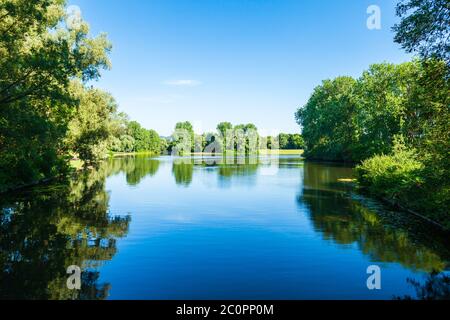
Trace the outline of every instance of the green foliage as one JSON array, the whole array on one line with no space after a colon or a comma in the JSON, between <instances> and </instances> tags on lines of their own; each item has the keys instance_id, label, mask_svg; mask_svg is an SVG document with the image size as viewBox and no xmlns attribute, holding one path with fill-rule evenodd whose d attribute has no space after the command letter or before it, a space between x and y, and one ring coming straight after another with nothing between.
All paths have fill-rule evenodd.
<instances>
[{"instance_id":1,"label":"green foliage","mask_svg":"<svg viewBox=\"0 0 450 320\"><path fill-rule=\"evenodd\" d=\"M445 141L445 136L448 132L444 124L448 119L449 92L448 79L445 63L434 60L416 61L395 65L386 63L373 65L357 80L345 77L324 81L322 85L317 87L306 105L298 110L296 114L297 121L303 128L302 135L305 141L307 158L314 159L359 162L376 154L387 154L391 152L394 135L402 134L410 145L422 148L426 141ZM432 134L441 135L439 139L432 138Z\"/></svg>"},{"instance_id":2,"label":"green foliage","mask_svg":"<svg viewBox=\"0 0 450 320\"><path fill-rule=\"evenodd\" d=\"M178 122L175 127L175 129L182 129L186 130L190 133L194 133L193 127L191 123L188 121L184 121L186 122Z\"/></svg>"},{"instance_id":3,"label":"green foliage","mask_svg":"<svg viewBox=\"0 0 450 320\"><path fill-rule=\"evenodd\" d=\"M304 148L304 142L303 137L299 134L291 134L289 138L289 144L287 148L289 149L298 150Z\"/></svg>"},{"instance_id":4,"label":"green foliage","mask_svg":"<svg viewBox=\"0 0 450 320\"><path fill-rule=\"evenodd\" d=\"M362 76L357 83L355 94L356 113L354 116L354 124L355 134L353 138L354 144L352 159L354 161L359 161L377 154L388 154L392 149L392 142L395 135L400 134L405 127L406 111L408 103L411 99L411 87L415 85L417 73L420 72L421 65L416 61L397 65L385 63L372 65Z\"/></svg>"},{"instance_id":5,"label":"green foliage","mask_svg":"<svg viewBox=\"0 0 450 320\"><path fill-rule=\"evenodd\" d=\"M351 101L354 106L354 113L344 122L336 122L336 127L344 127L350 123L353 131L349 144L351 152L350 159L355 162L365 160L357 168L359 184L375 196L387 198L406 207L420 212L450 230L450 219L448 211L450 204L450 132L449 128L450 118L450 83L449 54L450 8L447 0L404 0L397 5L397 13L403 20L393 28L396 32L395 41L399 43L409 52L417 52L423 59L395 66L390 64L373 65L355 84ZM307 156L313 157L337 159L343 158L340 153L334 154L328 149L317 151L322 141L327 146L332 146L339 138L324 120L325 116L322 112L313 114L315 110L322 108L323 104L337 101L336 97L324 94L320 94L318 99L313 95L307 105L298 111L297 118L304 127L304 134L307 146Z\"/></svg>"},{"instance_id":6,"label":"green foliage","mask_svg":"<svg viewBox=\"0 0 450 320\"><path fill-rule=\"evenodd\" d=\"M109 208L109 196L104 184L108 173L103 167L81 173L62 184L33 188L30 195L26 197L19 194L0 196L0 299L82 300L107 298L110 285L98 282L98 273L95 269L113 258L117 251L116 241L127 235L131 218L127 216L111 216ZM69 290L66 285L67 277L66 270L69 265L77 265L83 268L82 285L80 290Z\"/></svg>"},{"instance_id":7,"label":"green foliage","mask_svg":"<svg viewBox=\"0 0 450 320\"><path fill-rule=\"evenodd\" d=\"M450 134L448 127L450 120L450 97L449 70L443 61L431 59L421 61L417 60L399 65L385 63L371 66L357 81L347 77L324 81L314 92L307 104L296 113L297 120L303 127L307 158L314 159L359 162L363 161L358 170L361 185L367 187L372 194L391 199L411 209L416 210L450 227L448 213L444 211L450 206L450 185L448 177L450 173ZM396 141L395 137L401 137L401 141Z\"/></svg>"},{"instance_id":8,"label":"green foliage","mask_svg":"<svg viewBox=\"0 0 450 320\"><path fill-rule=\"evenodd\" d=\"M202 141L204 142L204 146L203 148L204 152L211 153L218 153L222 154L225 150L224 149L224 142L226 141L226 137L222 136L222 134L212 133L204 133L202 137Z\"/></svg>"},{"instance_id":9,"label":"green foliage","mask_svg":"<svg viewBox=\"0 0 450 320\"><path fill-rule=\"evenodd\" d=\"M235 132L237 130L242 130L245 132L243 133L248 133L252 131L256 131L258 130L255 124L250 123L248 124L240 124L235 126L234 128Z\"/></svg>"},{"instance_id":10,"label":"green foliage","mask_svg":"<svg viewBox=\"0 0 450 320\"><path fill-rule=\"evenodd\" d=\"M169 141L165 138L161 138L160 141L160 153L163 154L167 154L169 150L170 145Z\"/></svg>"},{"instance_id":11,"label":"green foliage","mask_svg":"<svg viewBox=\"0 0 450 320\"><path fill-rule=\"evenodd\" d=\"M217 130L224 138L226 135L227 131L229 131L233 129L233 125L229 122L222 122L217 125Z\"/></svg>"},{"instance_id":12,"label":"green foliage","mask_svg":"<svg viewBox=\"0 0 450 320\"><path fill-rule=\"evenodd\" d=\"M70 100L68 93L70 78L79 78L84 81L99 78L99 68L108 68L110 64L107 54L111 49L111 45L103 34L96 38L88 38L89 26L81 20L79 24L72 26L65 25L65 0L49 0L45 1L31 0L1 0L0 5L0 72L1 76L0 85L0 104L2 108L19 101L43 99L53 103L49 108L54 108L56 104Z\"/></svg>"},{"instance_id":13,"label":"green foliage","mask_svg":"<svg viewBox=\"0 0 450 320\"><path fill-rule=\"evenodd\" d=\"M69 124L76 115L79 102L73 93L71 83L76 80L85 82L99 77L101 68L109 68L108 53L112 47L104 35L94 38L88 37L89 29L85 22L70 26L65 23L65 0L0 0L0 154L0 191L21 184L27 184L61 174L67 167L68 149L64 142Z\"/></svg>"},{"instance_id":14,"label":"green foliage","mask_svg":"<svg viewBox=\"0 0 450 320\"><path fill-rule=\"evenodd\" d=\"M66 140L69 150L78 155L86 164L91 163L95 163L104 158L107 152L107 143L111 136L112 132L111 127L113 123L112 115L116 113L117 105L112 96L106 93L96 89L85 89L80 83L75 83L72 90L76 96L79 103L76 114L69 124L69 129Z\"/></svg>"},{"instance_id":15,"label":"green foliage","mask_svg":"<svg viewBox=\"0 0 450 320\"><path fill-rule=\"evenodd\" d=\"M357 81L349 77L339 77L335 79L323 81L321 86L316 87L311 97L306 105L298 110L296 114L296 118L298 122L303 128L302 135L304 139L306 150L306 157L313 159L351 161L355 159L352 150L354 143L356 129L354 124L356 107L354 101L355 90ZM280 145L287 142L280 140Z\"/></svg>"},{"instance_id":16,"label":"green foliage","mask_svg":"<svg viewBox=\"0 0 450 320\"><path fill-rule=\"evenodd\" d=\"M346 167L325 165L308 161L304 166L304 179L303 190L299 194L298 201L303 207L305 203L310 211L311 221L315 229L322 233L324 238L337 244L345 246L357 246L366 255L380 262L390 263L394 262L412 270L426 272L445 271L447 267L448 247L446 234L438 232L432 234L433 243L430 247L430 235L423 232L423 227L420 223L421 220L399 212L387 210L376 202L366 198L357 197L358 201L346 194L353 189L345 184L335 184L338 179L351 176L352 170Z\"/></svg>"},{"instance_id":17,"label":"green foliage","mask_svg":"<svg viewBox=\"0 0 450 320\"><path fill-rule=\"evenodd\" d=\"M402 18L401 22L392 29L396 32L395 41L400 44L408 53L417 52L424 58L435 58L444 60L450 65L450 44L449 40L450 28L450 4L448 0L401 0L397 7L397 15Z\"/></svg>"},{"instance_id":18,"label":"green foliage","mask_svg":"<svg viewBox=\"0 0 450 320\"><path fill-rule=\"evenodd\" d=\"M118 137L112 137L110 141L109 150L113 152L122 152L129 153L134 152L135 148L135 140L132 136L128 135L122 135Z\"/></svg>"},{"instance_id":19,"label":"green foliage","mask_svg":"<svg viewBox=\"0 0 450 320\"><path fill-rule=\"evenodd\" d=\"M360 185L364 187L369 187L372 193L385 197L391 200L400 200L405 201L404 197L411 194L415 194L418 189L424 182L420 175L424 165L418 160L417 151L413 149L408 150L402 141L398 140L395 144L392 154L388 155L378 155L363 161L361 165L357 166L357 174Z\"/></svg>"},{"instance_id":20,"label":"green foliage","mask_svg":"<svg viewBox=\"0 0 450 320\"><path fill-rule=\"evenodd\" d=\"M377 155L364 161L356 169L359 185L375 196L391 200L392 202L402 204L410 209L423 213L446 228L450 230L450 221L447 209L448 209L450 196L449 187L447 179L440 176L436 176L435 170L430 170L429 159L421 157L419 152L415 149L406 147L403 138L396 139L392 153L388 155ZM448 167L446 168L440 168L438 175L444 173L448 177Z\"/></svg>"},{"instance_id":21,"label":"green foliage","mask_svg":"<svg viewBox=\"0 0 450 320\"><path fill-rule=\"evenodd\" d=\"M233 129L233 125L229 122L222 122L217 125L217 130L220 134L222 138L221 139L223 149L226 150L227 148L227 139L230 137L227 137Z\"/></svg>"},{"instance_id":22,"label":"green foliage","mask_svg":"<svg viewBox=\"0 0 450 320\"><path fill-rule=\"evenodd\" d=\"M190 159L188 160L180 159L182 160L175 160L173 163L172 172L176 182L176 184L184 187L188 187L192 182L193 177L194 165L192 161Z\"/></svg>"},{"instance_id":23,"label":"green foliage","mask_svg":"<svg viewBox=\"0 0 450 320\"><path fill-rule=\"evenodd\" d=\"M171 149L176 155L184 155L195 151L195 135L194 130L192 124L188 121L184 122L180 122L176 124L174 134L172 135L173 143Z\"/></svg>"},{"instance_id":24,"label":"green foliage","mask_svg":"<svg viewBox=\"0 0 450 320\"><path fill-rule=\"evenodd\" d=\"M304 142L303 137L299 134L288 134L282 133L278 135L279 141L279 149L284 150L296 150L303 149L304 147ZM271 139L268 140L271 141Z\"/></svg>"},{"instance_id":25,"label":"green foliage","mask_svg":"<svg viewBox=\"0 0 450 320\"><path fill-rule=\"evenodd\" d=\"M431 59L395 65L385 63L371 66L357 81L347 77L324 81L314 92L307 104L296 113L297 120L303 127L307 158L314 159L363 162L357 169L360 185L368 189L373 195L390 199L404 206L418 211L450 229L450 221L447 209L450 205L450 185L448 177L450 173L450 133L448 129L450 99L449 70L445 62L440 60ZM285 143L286 138L280 138L281 143ZM402 137L401 141L396 141L395 137Z\"/></svg>"},{"instance_id":26,"label":"green foliage","mask_svg":"<svg viewBox=\"0 0 450 320\"><path fill-rule=\"evenodd\" d=\"M157 132L153 130L148 130L142 127L137 121L133 121L128 124L128 134L135 140L134 147L134 152L149 152L157 154L160 154L161 146L161 140Z\"/></svg>"},{"instance_id":27,"label":"green foliage","mask_svg":"<svg viewBox=\"0 0 450 320\"><path fill-rule=\"evenodd\" d=\"M450 230L450 219L448 211L450 204L450 145L450 132L449 128L450 118L450 48L449 40L450 26L450 3L446 0L402 0L397 8L397 15L402 18L401 22L393 28L397 32L395 40L399 43L409 52L417 52L423 58L420 62L420 67L414 75L414 81L408 83L410 93L405 105L404 118L405 122L402 132L410 146L417 148L420 159L424 166L421 175L424 181L418 197L411 197L405 205L415 208L428 215Z\"/></svg>"},{"instance_id":28,"label":"green foliage","mask_svg":"<svg viewBox=\"0 0 450 320\"><path fill-rule=\"evenodd\" d=\"M234 134L234 150L238 153L251 153L258 152L260 144L260 139L256 125L251 123L247 124L241 124L234 126L233 130ZM227 149L229 147L227 143Z\"/></svg>"}]
</instances>

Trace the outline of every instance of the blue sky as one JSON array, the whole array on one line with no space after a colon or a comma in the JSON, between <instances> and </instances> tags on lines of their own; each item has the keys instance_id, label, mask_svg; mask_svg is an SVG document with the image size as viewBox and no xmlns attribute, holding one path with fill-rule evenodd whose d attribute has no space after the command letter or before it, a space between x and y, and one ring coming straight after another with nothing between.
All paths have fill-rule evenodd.
<instances>
[{"instance_id":1,"label":"blue sky","mask_svg":"<svg viewBox=\"0 0 450 320\"><path fill-rule=\"evenodd\" d=\"M410 59L394 41L391 26L398 21L395 15L395 0L145 0L70 0L69 4L80 6L84 20L88 20L93 35L106 31L114 46L111 56L113 67L111 71L103 72L103 77L95 85L112 93L120 105L120 109L147 128L155 129L162 135L170 135L177 121L192 121L197 132L214 130L218 122L227 121L234 123L255 123L262 132L300 132L294 118L295 110L307 101L314 87L320 84L322 80L342 75L358 76L371 64L385 61L400 63ZM382 30L369 30L366 26L368 5L376 4L381 8Z\"/></svg>"}]
</instances>

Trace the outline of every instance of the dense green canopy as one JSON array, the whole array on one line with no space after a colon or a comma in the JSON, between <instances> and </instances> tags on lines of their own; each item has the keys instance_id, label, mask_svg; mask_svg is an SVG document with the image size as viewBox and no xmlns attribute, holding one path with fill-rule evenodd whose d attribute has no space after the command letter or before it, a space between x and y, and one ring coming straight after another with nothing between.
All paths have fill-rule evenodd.
<instances>
[{"instance_id":1,"label":"dense green canopy","mask_svg":"<svg viewBox=\"0 0 450 320\"><path fill-rule=\"evenodd\" d=\"M85 94L80 91L86 90L82 84L99 77L101 69L110 67L108 56L111 46L104 34L94 38L88 36L89 28L85 22L66 24L65 1L59 0L0 0L0 82L0 151L2 155L0 159L0 190L12 185L23 184L60 174L64 167L68 149L64 142L69 124L79 111L81 101L88 103L86 97L94 93L89 91ZM84 148L82 152L83 156L91 153ZM79 136L75 139L85 140L87 138ZM79 85L73 85L78 81Z\"/></svg>"},{"instance_id":2,"label":"dense green canopy","mask_svg":"<svg viewBox=\"0 0 450 320\"><path fill-rule=\"evenodd\" d=\"M447 0L401 0L397 6L397 15L402 18L401 22L392 29L396 32L395 41L401 44L406 51L411 53L414 52L419 53L422 58L435 58L444 60L450 65L450 2Z\"/></svg>"}]
</instances>

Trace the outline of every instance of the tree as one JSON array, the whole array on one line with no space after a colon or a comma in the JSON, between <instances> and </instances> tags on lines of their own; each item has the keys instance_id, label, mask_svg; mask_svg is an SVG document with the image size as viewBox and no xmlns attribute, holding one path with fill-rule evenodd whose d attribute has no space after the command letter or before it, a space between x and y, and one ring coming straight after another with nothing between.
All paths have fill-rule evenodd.
<instances>
[{"instance_id":1,"label":"tree","mask_svg":"<svg viewBox=\"0 0 450 320\"><path fill-rule=\"evenodd\" d=\"M311 158L329 160L353 161L351 148L353 144L355 130L354 125L355 105L353 101L356 82L352 77L339 77L335 79L323 81L322 85L315 88L313 93L306 105L298 110L296 114L297 122L302 126L303 130L302 135L305 141L306 153L306 157Z\"/></svg>"},{"instance_id":2,"label":"tree","mask_svg":"<svg viewBox=\"0 0 450 320\"><path fill-rule=\"evenodd\" d=\"M289 149L298 150L303 148L304 146L304 141L301 135L299 134L292 134L290 135L289 136Z\"/></svg>"},{"instance_id":3,"label":"tree","mask_svg":"<svg viewBox=\"0 0 450 320\"><path fill-rule=\"evenodd\" d=\"M219 154L223 153L224 149L224 137L220 134L215 133L211 132L212 133L204 133L202 137L202 139L204 142L204 146L203 148L204 152L211 153Z\"/></svg>"},{"instance_id":4,"label":"tree","mask_svg":"<svg viewBox=\"0 0 450 320\"><path fill-rule=\"evenodd\" d=\"M190 133L194 133L193 127L191 123L188 121L184 121L186 122L180 122L176 124L175 129L182 129L186 130Z\"/></svg>"},{"instance_id":5,"label":"tree","mask_svg":"<svg viewBox=\"0 0 450 320\"><path fill-rule=\"evenodd\" d=\"M408 208L421 213L441 224L446 228L450 228L447 209L450 205L449 167L450 133L447 126L450 121L450 80L447 64L443 60L430 59L394 65L386 63L373 65L357 80L349 78L340 78L325 81L321 86L317 87L307 104L297 112L297 119L302 126L307 158L316 159L361 162L358 178L359 186L378 197L387 198ZM279 138L283 144L283 135Z\"/></svg>"},{"instance_id":6,"label":"tree","mask_svg":"<svg viewBox=\"0 0 450 320\"><path fill-rule=\"evenodd\" d=\"M72 90L79 100L79 104L75 116L68 125L69 130L66 138L66 142L69 150L77 154L86 164L99 162L98 161L107 154L107 145L112 133L112 124L113 126L112 116L116 113L117 105L113 97L109 94L97 89L86 89L79 83L74 83Z\"/></svg>"},{"instance_id":7,"label":"tree","mask_svg":"<svg viewBox=\"0 0 450 320\"><path fill-rule=\"evenodd\" d=\"M4 107L12 103L32 99L48 99L52 102L60 102L70 100L67 90L71 78L76 77L85 81L99 78L99 68L108 68L110 64L107 54L112 47L103 34L96 38L88 38L89 26L81 20L78 24L71 25L63 23L67 16L64 11L66 1L60 0L49 0L45 1L33 0L1 0L0 5L0 80L0 106Z\"/></svg>"},{"instance_id":8,"label":"tree","mask_svg":"<svg viewBox=\"0 0 450 320\"><path fill-rule=\"evenodd\" d=\"M194 152L195 148L195 135L192 124L188 121L183 122L178 122L175 127L175 133L173 134L174 144L176 147L176 153L183 154L187 152Z\"/></svg>"},{"instance_id":9,"label":"tree","mask_svg":"<svg viewBox=\"0 0 450 320\"><path fill-rule=\"evenodd\" d=\"M282 133L280 134L279 135L279 147L281 150L285 150L289 148L289 135L287 134Z\"/></svg>"},{"instance_id":10,"label":"tree","mask_svg":"<svg viewBox=\"0 0 450 320\"><path fill-rule=\"evenodd\" d=\"M229 122L222 122L217 125L217 131L221 134L222 138L223 148L224 146L224 151L226 151L228 145L227 144L227 134L229 134L231 133L233 129L233 125Z\"/></svg>"},{"instance_id":11,"label":"tree","mask_svg":"<svg viewBox=\"0 0 450 320\"><path fill-rule=\"evenodd\" d=\"M217 125L217 131L224 137L226 137L227 130L228 131L233 129L233 125L229 122L222 122Z\"/></svg>"},{"instance_id":12,"label":"tree","mask_svg":"<svg viewBox=\"0 0 450 320\"><path fill-rule=\"evenodd\" d=\"M64 141L69 123L74 116L79 102L71 91L71 82L77 79L83 82L98 78L100 74L100 69L110 67L108 56L111 46L104 35L94 38L88 37L89 29L84 21L71 25L65 24L65 0L1 0L0 6L0 152L2 156L0 160L0 190L17 185L29 183L61 174L67 166L67 155Z\"/></svg>"},{"instance_id":13,"label":"tree","mask_svg":"<svg viewBox=\"0 0 450 320\"><path fill-rule=\"evenodd\" d=\"M163 154L168 154L169 150L169 141L165 138L161 138L160 141L160 153Z\"/></svg>"},{"instance_id":14,"label":"tree","mask_svg":"<svg viewBox=\"0 0 450 320\"><path fill-rule=\"evenodd\" d=\"M134 151L139 152L151 152L156 154L160 154L161 150L161 139L156 131L143 128L141 126L138 122L133 121L128 124L128 134L134 138L135 142L135 146Z\"/></svg>"},{"instance_id":15,"label":"tree","mask_svg":"<svg viewBox=\"0 0 450 320\"><path fill-rule=\"evenodd\" d=\"M134 138L132 136L128 135L124 134L126 135L122 135L118 138L114 137L113 138L116 144L111 146L111 151L118 152L122 152L129 153L134 151L136 143Z\"/></svg>"},{"instance_id":16,"label":"tree","mask_svg":"<svg viewBox=\"0 0 450 320\"><path fill-rule=\"evenodd\" d=\"M387 154L391 152L393 144L393 138L401 132L405 122L405 107L411 93L409 89L410 84L414 83L420 64L416 61L396 65L387 63L377 64L370 66L369 70L365 71L359 80L355 91L357 108L355 119L355 128L357 135L353 143L353 160L358 161L368 158L377 154Z\"/></svg>"},{"instance_id":17,"label":"tree","mask_svg":"<svg viewBox=\"0 0 450 320\"><path fill-rule=\"evenodd\" d=\"M402 18L401 22L393 27L393 31L396 32L395 38L395 42L399 43L408 53L417 52L422 58L435 58L445 60L448 66L450 63L450 5L448 0L402 0L397 6L397 15Z\"/></svg>"},{"instance_id":18,"label":"tree","mask_svg":"<svg viewBox=\"0 0 450 320\"><path fill-rule=\"evenodd\" d=\"M235 126L233 132L234 130L235 144L235 148L237 152L246 152L244 153L252 152L256 152L259 147L260 142L259 141L259 136L257 127L254 124L251 123L247 124L240 124Z\"/></svg>"}]
</instances>

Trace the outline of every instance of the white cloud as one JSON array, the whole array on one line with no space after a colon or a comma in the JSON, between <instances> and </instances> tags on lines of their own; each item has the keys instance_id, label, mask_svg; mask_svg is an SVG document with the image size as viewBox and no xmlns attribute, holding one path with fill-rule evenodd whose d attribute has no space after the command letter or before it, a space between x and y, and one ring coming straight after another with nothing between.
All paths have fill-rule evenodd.
<instances>
[{"instance_id":1,"label":"white cloud","mask_svg":"<svg viewBox=\"0 0 450 320\"><path fill-rule=\"evenodd\" d=\"M197 86L203 84L199 81L195 80L169 80L163 82L164 85L175 86L191 86L189 87Z\"/></svg>"}]
</instances>

